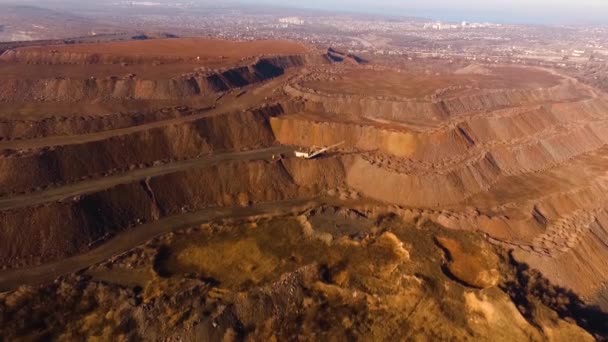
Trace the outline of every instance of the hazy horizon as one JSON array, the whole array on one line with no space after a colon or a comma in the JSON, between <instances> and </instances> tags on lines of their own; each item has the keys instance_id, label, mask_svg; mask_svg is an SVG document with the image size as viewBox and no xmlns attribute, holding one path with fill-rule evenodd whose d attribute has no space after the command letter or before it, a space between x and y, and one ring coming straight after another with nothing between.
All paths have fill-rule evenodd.
<instances>
[{"instance_id":1,"label":"hazy horizon","mask_svg":"<svg viewBox=\"0 0 608 342\"><path fill-rule=\"evenodd\" d=\"M567 24L608 24L608 1L602 0L583 0L574 2L570 0L511 0L496 0L492 1L472 0L451 1L447 0L428 0L421 4L417 1L365 0L354 1L336 0L310 0L306 2L271 0L256 1L252 0L239 0L240 3L257 4L267 4L288 7L343 11L401 16L411 16L450 21L489 21L509 23Z\"/></svg>"},{"instance_id":2,"label":"hazy horizon","mask_svg":"<svg viewBox=\"0 0 608 342\"><path fill-rule=\"evenodd\" d=\"M286 8L323 10L341 12L363 13L381 15L421 17L435 20L450 21L487 21L500 23L557 24L593 24L608 25L608 0L582 0L578 1L566 0L494 0L490 1L474 0L462 0L458 1L442 0L428 0L421 4L419 1L371 0L359 0L355 1L339 0L309 0L305 2L289 0L231 0L219 2L208 0L193 0L195 4L218 6L225 5L229 6L242 4L262 6L266 5ZM51 8L56 7L103 7L114 3L125 2L129 0L118 0L106 3L90 0L0 0L4 4L20 4ZM141 1L165 3L185 3L178 0L135 0Z\"/></svg>"}]
</instances>

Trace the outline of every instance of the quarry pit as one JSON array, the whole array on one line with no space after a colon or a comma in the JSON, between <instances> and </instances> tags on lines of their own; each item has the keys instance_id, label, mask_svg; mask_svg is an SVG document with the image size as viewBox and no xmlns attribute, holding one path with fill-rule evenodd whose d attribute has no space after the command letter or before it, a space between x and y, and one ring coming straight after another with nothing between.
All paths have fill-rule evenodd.
<instances>
[{"instance_id":1,"label":"quarry pit","mask_svg":"<svg viewBox=\"0 0 608 342\"><path fill-rule=\"evenodd\" d=\"M401 69L287 41L244 42L178 38L141 41L24 47L5 51L0 57L0 323L6 339L73 339L84 334L106 340L146 337L209 340L319 339L324 340L410 338L422 334L434 339L477 340L591 340L606 338L608 329L608 172L608 98L601 92L553 70L531 67L453 63ZM298 158L295 152L327 149L311 158Z\"/></svg>"}]
</instances>

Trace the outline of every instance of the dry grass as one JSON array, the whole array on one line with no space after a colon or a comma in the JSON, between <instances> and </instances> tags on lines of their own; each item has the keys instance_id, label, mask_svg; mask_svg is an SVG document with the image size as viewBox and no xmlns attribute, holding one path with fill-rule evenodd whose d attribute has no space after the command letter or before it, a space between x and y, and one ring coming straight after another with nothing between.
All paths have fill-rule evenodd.
<instances>
[{"instance_id":1,"label":"dry grass","mask_svg":"<svg viewBox=\"0 0 608 342\"><path fill-rule=\"evenodd\" d=\"M280 262L273 257L264 253L254 239L246 239L236 242L230 241L214 243L209 245L202 246L192 245L178 252L174 260L170 261L176 264L174 268L182 269L202 274L204 276L218 280L224 286L230 288L238 288L246 283L252 282L255 284L262 282L278 265Z\"/></svg>"}]
</instances>

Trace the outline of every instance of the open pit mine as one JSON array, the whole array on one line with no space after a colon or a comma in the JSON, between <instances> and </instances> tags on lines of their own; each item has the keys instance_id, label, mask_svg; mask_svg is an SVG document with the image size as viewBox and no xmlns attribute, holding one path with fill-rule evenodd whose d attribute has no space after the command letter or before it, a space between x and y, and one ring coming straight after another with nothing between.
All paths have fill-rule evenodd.
<instances>
[{"instance_id":1,"label":"open pit mine","mask_svg":"<svg viewBox=\"0 0 608 342\"><path fill-rule=\"evenodd\" d=\"M152 340L184 341L363 340L590 341L608 338L608 96L555 71L541 68L403 59L401 66L285 41L230 41L176 38L126 42L0 47L0 340L121 341Z\"/></svg>"}]
</instances>

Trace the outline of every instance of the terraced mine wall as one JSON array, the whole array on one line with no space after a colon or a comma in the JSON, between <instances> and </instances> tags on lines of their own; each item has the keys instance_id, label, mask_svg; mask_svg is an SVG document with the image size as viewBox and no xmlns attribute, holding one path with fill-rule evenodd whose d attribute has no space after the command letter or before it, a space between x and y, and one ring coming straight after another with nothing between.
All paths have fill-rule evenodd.
<instances>
[{"instance_id":1,"label":"terraced mine wall","mask_svg":"<svg viewBox=\"0 0 608 342\"><path fill-rule=\"evenodd\" d=\"M576 101L590 96L588 93L568 82L566 82L553 87L527 90L519 89L494 90L473 95L443 99L435 103L444 115L449 117L484 111L523 105L528 104L541 104L566 101Z\"/></svg>"},{"instance_id":2,"label":"terraced mine wall","mask_svg":"<svg viewBox=\"0 0 608 342\"><path fill-rule=\"evenodd\" d=\"M285 91L292 96L301 98L307 101L308 110L314 112L323 112L346 115L383 119L398 122L413 120L444 120L452 117L516 106L580 100L589 97L588 93L566 82L559 85L545 89L534 89L530 90L512 89L487 91L472 95L429 101L417 99L326 94L316 90L304 89L296 85L285 86Z\"/></svg>"},{"instance_id":3,"label":"terraced mine wall","mask_svg":"<svg viewBox=\"0 0 608 342\"><path fill-rule=\"evenodd\" d=\"M395 121L399 121L399 116L405 116L408 118L416 118L420 119L425 118L439 117L441 114L431 103L411 99L391 100L380 97L376 98L356 96L344 95L325 94L317 90L302 89L295 85L287 85L285 88L286 93L293 97L301 98L307 101L307 110L314 112L322 112L360 116L378 116Z\"/></svg>"},{"instance_id":4,"label":"terraced mine wall","mask_svg":"<svg viewBox=\"0 0 608 342\"><path fill-rule=\"evenodd\" d=\"M51 117L38 120L25 120L21 119L9 120L0 120L0 141L5 140L11 140L32 139L53 136L64 136L86 134L107 130L118 129L187 116L195 113L191 110L172 109L174 108L151 112L129 113L122 113L99 116L77 116Z\"/></svg>"},{"instance_id":5,"label":"terraced mine wall","mask_svg":"<svg viewBox=\"0 0 608 342\"><path fill-rule=\"evenodd\" d=\"M600 127L589 127L521 146L499 147L481 155L449 166L441 170L430 170L426 172L403 173L370 163L362 158L355 163L354 169L349 171L348 182L350 186L375 199L411 206L430 207L459 203L470 196L487 190L501 178L513 175L540 171L563 163L579 155L599 149L607 143L608 126L604 125ZM368 179L383 179L377 184L370 183Z\"/></svg>"},{"instance_id":6,"label":"terraced mine wall","mask_svg":"<svg viewBox=\"0 0 608 342\"><path fill-rule=\"evenodd\" d=\"M484 91L471 95L447 98L411 99L387 97L334 96L287 85L285 92L297 101L244 112L233 112L89 142L81 142L40 149L20 151L4 150L0 156L0 188L4 194L33 193L8 199L10 209L0 210L0 263L12 269L60 259L90 250L111 236L160 219L204 209L325 196L387 202L406 217L435 221L448 228L482 231L492 243L511 249L516 260L540 269L553 282L575 290L589 301L608 307L606 266L608 235L607 193L608 185L604 163L608 133L608 101L591 98L583 88L564 82L549 89ZM166 80L144 80L136 77L80 80L62 79L2 82L0 98L6 101L88 101L120 99L181 99L245 87L282 75L287 69L328 62L324 56L281 56L256 59L253 63L210 72L195 72ZM185 170L114 186L101 183L104 176L200 157L217 152L246 150L282 144L313 148L343 142L336 157L331 153L312 160L290 158L279 161L219 162L212 166L190 166ZM7 120L0 122L0 137L9 140L89 133L169 119L185 114L178 111L130 117L51 118L38 122ZM106 59L102 56L18 56L8 53L1 58L21 63L151 63L143 60ZM93 179L97 180L91 193L51 202L41 190ZM64 189L53 189L48 196L62 196Z\"/></svg>"},{"instance_id":7,"label":"terraced mine wall","mask_svg":"<svg viewBox=\"0 0 608 342\"><path fill-rule=\"evenodd\" d=\"M151 222L163 217L213 207L241 205L298 198L313 198L323 189L343 186L344 170L340 160L335 157L312 161L295 159L290 161L274 163L264 161L223 163L208 167L169 174L144 181L121 185L92 194L80 197L72 201L56 202L39 206L0 211L0 218L3 228L0 232L0 262L11 267L19 267L58 259L91 249L95 241L146 222Z\"/></svg>"},{"instance_id":8,"label":"terraced mine wall","mask_svg":"<svg viewBox=\"0 0 608 342\"><path fill-rule=\"evenodd\" d=\"M230 113L212 116L184 124L176 124L85 143L59 146L20 153L5 151L0 160L0 187L4 194L30 191L36 188L68 183L83 179L100 177L105 175L143 166L149 166L156 162L190 159L215 151L226 151L250 149L269 146L273 144L275 140L267 118L284 113L282 105L278 104L246 112Z\"/></svg>"},{"instance_id":9,"label":"terraced mine wall","mask_svg":"<svg viewBox=\"0 0 608 342\"><path fill-rule=\"evenodd\" d=\"M136 77L110 77L103 79L62 79L58 78L33 80L13 79L3 80L0 84L0 101L72 101L95 100L124 99L147 100L162 100L181 99L226 91L247 86L265 81L280 76L289 68L300 67L309 63L324 63L324 58L320 56L294 55L296 56L280 56L260 58L254 64L203 73L193 73L171 79L153 80L140 79ZM11 54L6 58L6 52L2 59L12 61ZM52 60L48 63L60 63L61 61ZM85 61L92 63L105 61Z\"/></svg>"},{"instance_id":10,"label":"terraced mine wall","mask_svg":"<svg viewBox=\"0 0 608 342\"><path fill-rule=\"evenodd\" d=\"M357 123L335 120L316 121L305 116L289 115L271 118L271 126L278 141L285 144L310 147L317 146L327 146L343 141L342 149L384 154L379 158L359 156L347 172L349 185L372 198L409 206L431 207L459 203L472 195L486 191L504 177L541 171L564 163L578 156L595 151L607 145L608 123L603 117L608 104L602 100L584 100L577 104L538 106L502 110L471 117L466 121L457 121L444 127L415 132L404 129L388 129L381 125ZM369 179L379 179L384 180L377 184Z\"/></svg>"},{"instance_id":11,"label":"terraced mine wall","mask_svg":"<svg viewBox=\"0 0 608 342\"><path fill-rule=\"evenodd\" d=\"M546 234L541 235L541 241L535 241L536 249L541 250L542 243L549 246L549 253L535 252L533 248L523 249L517 249L514 253L516 260L527 263L533 268L542 270L544 275L554 283L567 288L573 289L589 303L594 303L604 310L608 310L608 296L606 274L608 267L605 262L608 253L605 245L608 233L608 213L604 210L598 210L592 213L585 213L576 219L569 222L558 222L555 226L549 227Z\"/></svg>"},{"instance_id":12,"label":"terraced mine wall","mask_svg":"<svg viewBox=\"0 0 608 342\"><path fill-rule=\"evenodd\" d=\"M457 203L463 200L467 193L476 193L486 189L500 177L501 170L491 156L485 156L469 165L463 166L444 174L439 173L419 174L408 174L392 171L377 165L372 164L362 158L357 158L348 172L347 182L351 187L372 198L390 203L398 203L403 205L423 207L433 207L443 204ZM383 180L378 182L370 181L374 179Z\"/></svg>"},{"instance_id":13,"label":"terraced mine wall","mask_svg":"<svg viewBox=\"0 0 608 342\"><path fill-rule=\"evenodd\" d=\"M425 182L401 178L381 168L377 172L370 169L369 163L359 157L343 156L312 160L290 159L278 163L262 162L232 162L155 177L149 180L122 185L64 202L2 211L0 217L3 226L0 257L6 264L18 267L61 258L88 250L95 241L129 228L167 216L218 206L240 205L297 198L308 198L342 186L348 186L366 196L383 195L378 200L408 203L441 201L441 197L423 197L438 193L448 194L455 201L461 201L456 189L452 192L440 188L446 184L444 180L435 178ZM546 259L543 253L554 253L577 272L572 273L581 276L590 276L598 269L580 266L580 260L572 257L576 245L593 246L601 242L593 234L605 234L605 229L589 220L589 225L577 224L582 231L574 236L572 242L563 241L569 245L547 252L530 245L530 237L545 233L553 241L560 242L550 237L552 233L559 234L561 227L568 227L568 222L560 223L563 216L576 218L580 211L601 207L606 201L606 184L591 184L576 192L558 193L534 204L547 220L541 224L532 217L516 219L517 215L506 218L475 215L438 219L442 224L457 229L480 229L517 247L522 244L531 251L517 256L542 266ZM486 167L488 174L496 171L492 162L480 160L480 167ZM42 226L36 222L51 222ZM563 280L567 285L571 280ZM558 278L565 279L562 273ZM466 186L475 187L473 183Z\"/></svg>"},{"instance_id":14,"label":"terraced mine wall","mask_svg":"<svg viewBox=\"0 0 608 342\"><path fill-rule=\"evenodd\" d=\"M40 50L36 51L16 49L8 49L0 56L0 60L15 63L43 64L47 64L51 65L56 64L116 64L124 63L133 64L149 64L152 59L148 56L128 56L110 55L99 53L86 53L66 52L54 51L50 50L46 51ZM182 57L176 56L154 56L152 61L167 63L177 63L189 60Z\"/></svg>"},{"instance_id":15,"label":"terraced mine wall","mask_svg":"<svg viewBox=\"0 0 608 342\"><path fill-rule=\"evenodd\" d=\"M313 146L330 146L344 141L344 147L352 148L359 151L378 151L400 157L413 157L424 154L423 148L429 148L425 143L432 139L438 144L445 145L449 149L441 153L452 154L467 148L467 141L461 137L457 131L443 132L429 136L423 136L414 132L402 131L364 124L313 120L305 118L285 116L270 119L271 124L274 134L281 143L291 145L312 147ZM441 150L436 148L437 152Z\"/></svg>"},{"instance_id":16,"label":"terraced mine wall","mask_svg":"<svg viewBox=\"0 0 608 342\"><path fill-rule=\"evenodd\" d=\"M323 120L300 116L284 116L272 118L271 125L278 140L282 143L301 146L328 146L344 141L344 146L361 151L376 151L400 157L407 157L422 163L438 163L449 159L458 160L458 155L468 151L485 150L494 146L509 144L524 143L533 139L547 137L552 134L559 134L580 128L596 126L599 128L605 125L604 113L608 112L608 102L600 100L587 100L571 104L560 104L499 110L470 117L466 120L456 120L446 126L416 131L412 131L406 128L388 128L380 124L343 121L340 116L330 117Z\"/></svg>"}]
</instances>

